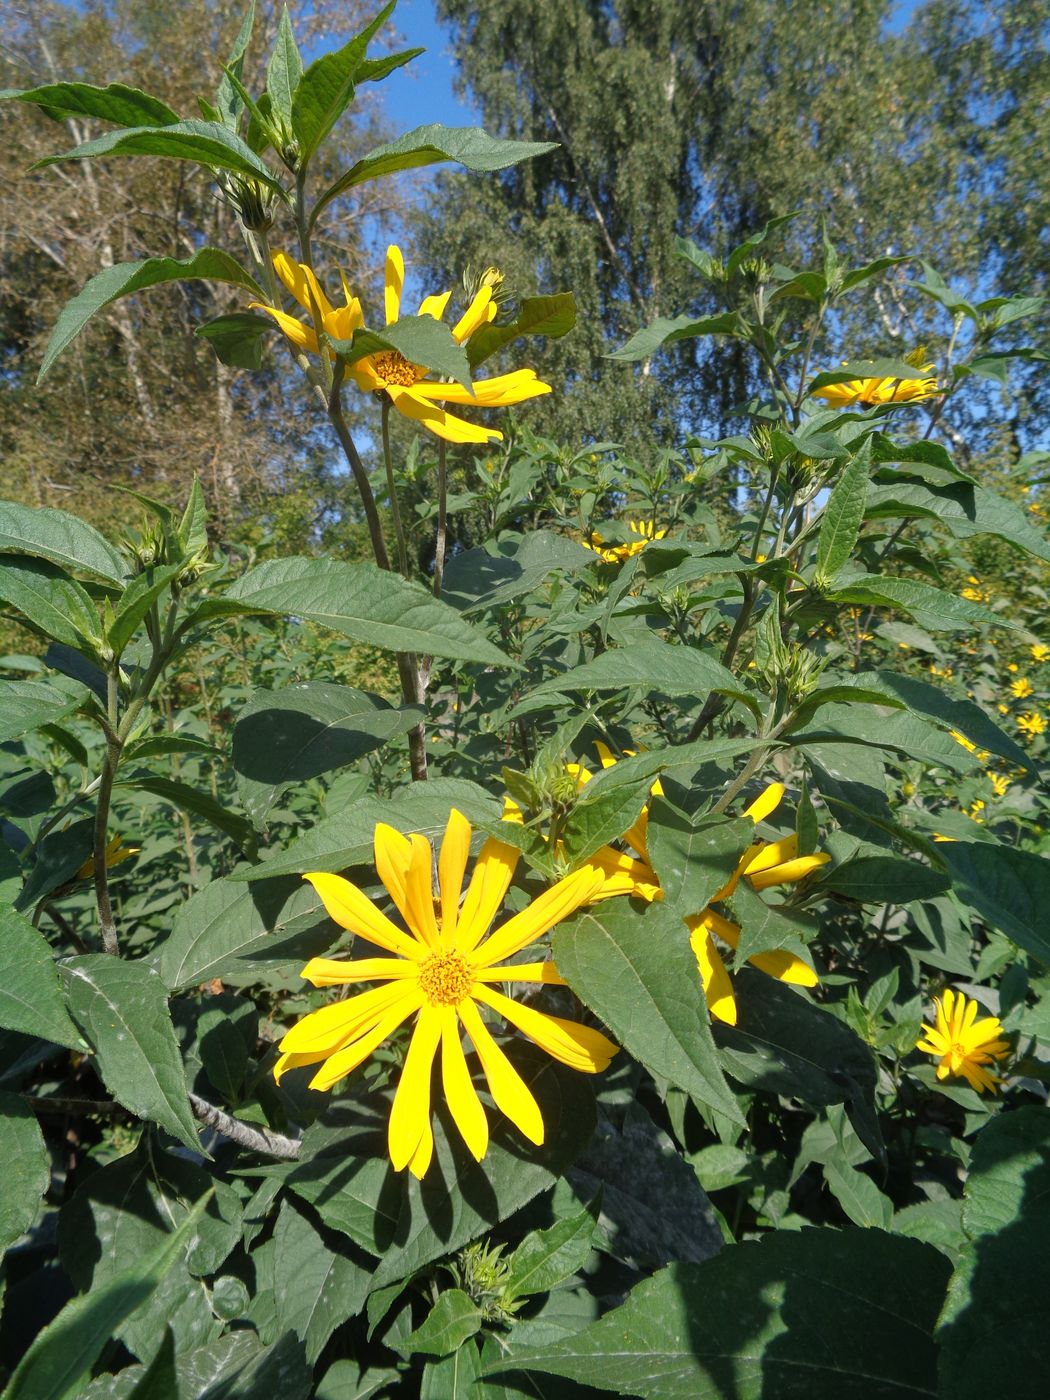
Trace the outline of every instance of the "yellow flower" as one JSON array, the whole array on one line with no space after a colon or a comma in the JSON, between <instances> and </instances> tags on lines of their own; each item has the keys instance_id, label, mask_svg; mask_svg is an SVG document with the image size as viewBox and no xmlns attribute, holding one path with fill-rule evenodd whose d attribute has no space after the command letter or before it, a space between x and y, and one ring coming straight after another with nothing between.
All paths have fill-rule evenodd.
<instances>
[{"instance_id":1,"label":"yellow flower","mask_svg":"<svg viewBox=\"0 0 1050 1400\"><path fill-rule=\"evenodd\" d=\"M620 545L606 545L601 535L597 531L592 531L590 538L581 540L585 547L596 553L607 563L621 563L641 552L651 541L665 537L667 529L657 529L654 520L628 520L628 526L635 539Z\"/></svg>"},{"instance_id":2,"label":"yellow flower","mask_svg":"<svg viewBox=\"0 0 1050 1400\"><path fill-rule=\"evenodd\" d=\"M711 1015L733 1025L738 1017L731 981L712 934L734 950L738 945L742 928L709 907L686 920ZM731 878L712 898L712 904L730 897L743 876L756 891L798 882L831 859L825 852L799 856L797 835L772 842L755 842L743 853ZM589 859L605 871L605 885L591 901L629 893L650 901L663 899L663 892L648 857L647 840L648 811L646 807L623 838L635 856L623 854L606 845ZM816 986L819 980L811 967L796 956L782 950L754 954L748 961L771 977L803 986ZM785 791L783 784L774 783L744 811L756 825L775 810ZM605 768L618 761L606 745L596 744ZM663 792L658 780L650 791L659 796Z\"/></svg>"},{"instance_id":3,"label":"yellow flower","mask_svg":"<svg viewBox=\"0 0 1050 1400\"><path fill-rule=\"evenodd\" d=\"M1009 776L998 774L989 774L989 779L993 789L997 797L1004 798L1011 784Z\"/></svg>"},{"instance_id":4,"label":"yellow flower","mask_svg":"<svg viewBox=\"0 0 1050 1400\"><path fill-rule=\"evenodd\" d=\"M1008 663L1007 668L1008 672L1014 673L1018 672L1019 668L1018 664L1014 663Z\"/></svg>"},{"instance_id":5,"label":"yellow flower","mask_svg":"<svg viewBox=\"0 0 1050 1400\"><path fill-rule=\"evenodd\" d=\"M998 703L997 705L997 709L1000 714L1005 715L1009 713L1009 708L1006 704Z\"/></svg>"},{"instance_id":6,"label":"yellow flower","mask_svg":"<svg viewBox=\"0 0 1050 1400\"><path fill-rule=\"evenodd\" d=\"M984 1067L1002 1058L1009 1048L1008 1042L1001 1038L1002 1028L998 1018L992 1016L977 1021L978 1003L948 989L941 998L935 998L936 1026L924 1026L924 1034L916 1044L916 1048L938 1059L937 1079L945 1079L948 1075L963 1076L977 1092L996 1091L1003 1078Z\"/></svg>"},{"instance_id":7,"label":"yellow flower","mask_svg":"<svg viewBox=\"0 0 1050 1400\"><path fill-rule=\"evenodd\" d=\"M1045 716L1041 715L1034 711L1030 711L1017 716L1017 725L1022 732L1030 737L1034 737L1045 732L1048 726L1048 722Z\"/></svg>"},{"instance_id":8,"label":"yellow flower","mask_svg":"<svg viewBox=\"0 0 1050 1400\"><path fill-rule=\"evenodd\" d=\"M967 586L961 589L961 597L979 603L987 603L991 595L990 591L982 586L979 578L971 574L967 578Z\"/></svg>"},{"instance_id":9,"label":"yellow flower","mask_svg":"<svg viewBox=\"0 0 1050 1400\"><path fill-rule=\"evenodd\" d=\"M823 398L830 406L843 408L858 404L866 407L896 402L919 402L937 396L941 391L935 377L929 377L934 368L932 363L923 363L923 356L917 356L916 367L922 377L904 379L884 378L857 379L829 385L814 391L814 397Z\"/></svg>"},{"instance_id":10,"label":"yellow flower","mask_svg":"<svg viewBox=\"0 0 1050 1400\"><path fill-rule=\"evenodd\" d=\"M446 440L459 443L486 443L503 437L498 430L477 425L444 411L441 402L485 408L509 406L551 392L551 386L539 380L532 369L523 369L489 379L475 380L472 391L458 384L426 379L427 369L409 362L398 351L386 351L366 356L349 366L349 374L362 391L386 394L398 412ZM346 305L333 311L309 270L279 253L274 256L274 265L286 287L305 310L312 313L311 296L320 310L325 330L335 338L347 339L364 321L361 306L342 279ZM477 292L467 310L452 329L453 339L464 345L477 330L495 318L498 309L492 286L485 284ZM400 249L391 244L386 252L384 284L385 323L392 326L400 317L405 262ZM269 307L260 307L275 319L292 342L311 353L318 353L317 339L312 329L293 317ZM452 291L424 298L417 313L442 320Z\"/></svg>"},{"instance_id":11,"label":"yellow flower","mask_svg":"<svg viewBox=\"0 0 1050 1400\"><path fill-rule=\"evenodd\" d=\"M985 809L986 805L982 799L975 799L965 814L972 820L978 824L983 824L984 818L979 814Z\"/></svg>"},{"instance_id":12,"label":"yellow flower","mask_svg":"<svg viewBox=\"0 0 1050 1400\"><path fill-rule=\"evenodd\" d=\"M1033 694L1033 687L1029 679L1025 677L1020 677L1011 683L1011 691L1015 699L1023 699L1027 698Z\"/></svg>"},{"instance_id":13,"label":"yellow flower","mask_svg":"<svg viewBox=\"0 0 1050 1400\"><path fill-rule=\"evenodd\" d=\"M1030 647L1030 653L1033 659L1038 663L1042 663L1050 659L1050 646L1043 644L1035 644Z\"/></svg>"},{"instance_id":14,"label":"yellow flower","mask_svg":"<svg viewBox=\"0 0 1050 1400\"><path fill-rule=\"evenodd\" d=\"M968 751L972 753L976 752L976 745L959 731L954 729L950 729L949 734L954 740Z\"/></svg>"},{"instance_id":15,"label":"yellow flower","mask_svg":"<svg viewBox=\"0 0 1050 1400\"><path fill-rule=\"evenodd\" d=\"M409 931L401 930L358 888L340 876L318 872L307 874L330 916L343 927L394 956L355 960L312 958L301 975L318 987L374 982L381 984L309 1014L285 1034L274 1073L277 1080L290 1068L321 1063L310 1083L314 1089L327 1090L363 1062L409 1017L416 1018L388 1124L388 1148L393 1167L423 1177L431 1160L434 1142L430 1119L432 1067L440 1045L442 1088L449 1110L470 1152L480 1162L489 1146L488 1122L465 1059L461 1036L464 1030L477 1054L495 1103L532 1143L542 1144L545 1130L536 1100L482 1020L479 1005L498 1013L561 1062L586 1073L603 1071L618 1048L602 1034L582 1024L543 1013L496 990L492 983L564 984L550 960L500 965L589 901L602 882L601 872L589 864L561 880L489 934L514 874L519 852L492 837L485 841L461 906L460 895L470 850L471 828L464 815L451 810L438 858L439 901L432 892L432 846L422 835L405 836L383 823L375 826L375 867Z\"/></svg>"},{"instance_id":16,"label":"yellow flower","mask_svg":"<svg viewBox=\"0 0 1050 1400\"><path fill-rule=\"evenodd\" d=\"M111 868L139 852L141 848L124 846L122 836L117 835L108 842L105 854L105 864L107 869ZM94 875L94 857L88 857L77 870L75 878L79 880L91 880Z\"/></svg>"},{"instance_id":17,"label":"yellow flower","mask_svg":"<svg viewBox=\"0 0 1050 1400\"><path fill-rule=\"evenodd\" d=\"M931 675L937 676L946 680L950 680L953 676L953 668L949 666L942 668L935 663L930 662L929 671Z\"/></svg>"}]
</instances>

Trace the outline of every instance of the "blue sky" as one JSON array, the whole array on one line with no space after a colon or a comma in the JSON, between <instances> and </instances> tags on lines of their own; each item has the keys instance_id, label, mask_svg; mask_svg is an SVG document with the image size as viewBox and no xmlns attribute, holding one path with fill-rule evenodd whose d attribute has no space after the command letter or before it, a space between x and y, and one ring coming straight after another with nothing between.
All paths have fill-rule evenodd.
<instances>
[{"instance_id":1,"label":"blue sky","mask_svg":"<svg viewBox=\"0 0 1050 1400\"><path fill-rule=\"evenodd\" d=\"M392 127L399 133L431 121L450 126L480 125L480 117L471 104L462 101L453 93L453 66L449 31L435 19L434 0L400 0L392 20L404 36L406 47L424 46L426 51L407 66L395 72L381 84L383 104Z\"/></svg>"}]
</instances>

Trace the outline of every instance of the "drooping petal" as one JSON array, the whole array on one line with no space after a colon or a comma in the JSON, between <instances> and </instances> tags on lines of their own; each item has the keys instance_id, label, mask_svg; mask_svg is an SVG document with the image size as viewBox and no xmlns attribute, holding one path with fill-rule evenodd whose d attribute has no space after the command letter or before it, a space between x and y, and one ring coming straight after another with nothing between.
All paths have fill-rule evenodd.
<instances>
[{"instance_id":1,"label":"drooping petal","mask_svg":"<svg viewBox=\"0 0 1050 1400\"><path fill-rule=\"evenodd\" d=\"M346 340L351 338L355 330L363 325L363 312L359 301L355 297L346 306L334 309L325 319L325 330L333 339Z\"/></svg>"},{"instance_id":2,"label":"drooping petal","mask_svg":"<svg viewBox=\"0 0 1050 1400\"><path fill-rule=\"evenodd\" d=\"M459 1022L455 1009L443 1006L440 1010L442 1032L441 1049L442 1082L446 1101L453 1118L469 1150L477 1161L481 1161L486 1154L489 1138L487 1118L471 1078L462 1046Z\"/></svg>"},{"instance_id":3,"label":"drooping petal","mask_svg":"<svg viewBox=\"0 0 1050 1400\"><path fill-rule=\"evenodd\" d=\"M374 366L374 360L372 356L366 356L349 366L348 371L358 388L363 392L375 392L383 390L385 386L385 382L378 374Z\"/></svg>"},{"instance_id":4,"label":"drooping petal","mask_svg":"<svg viewBox=\"0 0 1050 1400\"><path fill-rule=\"evenodd\" d=\"M401 299L404 280L404 260L400 248L392 243L387 249L384 274L384 303L386 324L391 325L399 319Z\"/></svg>"},{"instance_id":5,"label":"drooping petal","mask_svg":"<svg viewBox=\"0 0 1050 1400\"><path fill-rule=\"evenodd\" d=\"M606 1068L619 1047L600 1032L577 1022L548 1015L505 996L489 987L475 985L474 997L498 1012L554 1058L572 1068L585 1073L598 1073Z\"/></svg>"},{"instance_id":6,"label":"drooping petal","mask_svg":"<svg viewBox=\"0 0 1050 1400\"><path fill-rule=\"evenodd\" d=\"M753 888L757 891L779 885L799 882L831 860L831 855L821 852L796 858L753 875L749 873L748 878Z\"/></svg>"},{"instance_id":7,"label":"drooping petal","mask_svg":"<svg viewBox=\"0 0 1050 1400\"><path fill-rule=\"evenodd\" d=\"M712 1016L730 1025L735 1025L737 1020L736 1004L730 979L713 941L711 934L701 917L685 920L691 931L690 945L696 957L709 1010Z\"/></svg>"},{"instance_id":8,"label":"drooping petal","mask_svg":"<svg viewBox=\"0 0 1050 1400\"><path fill-rule=\"evenodd\" d=\"M760 844L748 860L745 871L749 876L793 860L798 856L798 835L794 834L776 841Z\"/></svg>"},{"instance_id":9,"label":"drooping petal","mask_svg":"<svg viewBox=\"0 0 1050 1400\"><path fill-rule=\"evenodd\" d=\"M491 287L483 286L476 294L467 310L455 325L452 334L457 343L463 344L481 325L485 324L495 316L497 309L492 302Z\"/></svg>"},{"instance_id":10,"label":"drooping petal","mask_svg":"<svg viewBox=\"0 0 1050 1400\"><path fill-rule=\"evenodd\" d=\"M304 1053L296 1054L285 1052L280 1055L274 1065L272 1071L275 1082L279 1084L284 1074L293 1069L318 1063L325 1058L324 1053Z\"/></svg>"},{"instance_id":11,"label":"drooping petal","mask_svg":"<svg viewBox=\"0 0 1050 1400\"><path fill-rule=\"evenodd\" d=\"M746 959L767 975L791 984L811 987L819 984L819 980L814 970L797 956L784 950L772 950L751 955ZM704 911L703 920L707 928L735 950L738 946L741 934L740 926L727 920L714 911L709 909Z\"/></svg>"},{"instance_id":12,"label":"drooping petal","mask_svg":"<svg viewBox=\"0 0 1050 1400\"><path fill-rule=\"evenodd\" d=\"M403 988L403 995L367 1030L326 1059L324 1064L310 1082L310 1088L322 1091L330 1089L337 1082L351 1072L366 1059L412 1014L422 1006L423 999L418 987L414 985Z\"/></svg>"},{"instance_id":13,"label":"drooping petal","mask_svg":"<svg viewBox=\"0 0 1050 1400\"><path fill-rule=\"evenodd\" d=\"M429 1126L432 1066L441 1035L441 1020L436 1007L424 1002L414 1029L396 1092L388 1126L388 1146L391 1163L396 1171L402 1171L415 1155Z\"/></svg>"},{"instance_id":14,"label":"drooping petal","mask_svg":"<svg viewBox=\"0 0 1050 1400\"><path fill-rule=\"evenodd\" d=\"M503 376L473 381L472 392L461 385L424 381L413 387L418 395L429 400L484 407L510 406L552 392L551 386L539 380L532 369L522 369Z\"/></svg>"},{"instance_id":15,"label":"drooping petal","mask_svg":"<svg viewBox=\"0 0 1050 1400\"><path fill-rule=\"evenodd\" d=\"M317 988L338 985L350 984L362 981L413 978L418 976L419 966L417 962L400 959L370 959L344 960L315 957L306 964L299 975Z\"/></svg>"},{"instance_id":16,"label":"drooping petal","mask_svg":"<svg viewBox=\"0 0 1050 1400\"><path fill-rule=\"evenodd\" d=\"M412 847L408 837L386 823L379 822L375 827L373 841L374 862L376 871L402 917L408 922L407 877L412 857Z\"/></svg>"},{"instance_id":17,"label":"drooping petal","mask_svg":"<svg viewBox=\"0 0 1050 1400\"><path fill-rule=\"evenodd\" d=\"M418 314L421 316L428 315L438 320L442 319L452 292L448 291L440 295L436 294L425 297L420 305Z\"/></svg>"},{"instance_id":18,"label":"drooping petal","mask_svg":"<svg viewBox=\"0 0 1050 1400\"><path fill-rule=\"evenodd\" d=\"M622 895L636 895L650 902L663 898L663 893L656 874L648 864L608 847L602 847L588 858L588 863L598 868L603 876L603 884L592 897L591 903Z\"/></svg>"},{"instance_id":19,"label":"drooping petal","mask_svg":"<svg viewBox=\"0 0 1050 1400\"><path fill-rule=\"evenodd\" d=\"M777 782L767 786L763 793L750 804L744 811L743 815L750 817L756 825L774 811L782 799L786 790L784 784Z\"/></svg>"},{"instance_id":20,"label":"drooping petal","mask_svg":"<svg viewBox=\"0 0 1050 1400\"><path fill-rule=\"evenodd\" d=\"M386 385L385 389L398 412L410 419L419 422L439 437L451 442L484 444L490 441L501 440L503 435L500 431L475 425L444 411L419 396L415 387L411 389L394 385Z\"/></svg>"},{"instance_id":21,"label":"drooping petal","mask_svg":"<svg viewBox=\"0 0 1050 1400\"><path fill-rule=\"evenodd\" d=\"M282 311L260 303L249 303L249 309L259 309L274 319L286 336L294 345L308 353L318 354L318 341L314 330L295 318Z\"/></svg>"},{"instance_id":22,"label":"drooping petal","mask_svg":"<svg viewBox=\"0 0 1050 1400\"><path fill-rule=\"evenodd\" d=\"M479 968L475 973L475 981L482 983L539 983L551 985L567 985L557 970L553 962L548 959L541 962L505 964L495 967Z\"/></svg>"},{"instance_id":23,"label":"drooping petal","mask_svg":"<svg viewBox=\"0 0 1050 1400\"><path fill-rule=\"evenodd\" d=\"M484 843L477 859L458 919L456 944L461 952L470 952L482 941L502 904L514 875L521 854L517 849L490 836Z\"/></svg>"},{"instance_id":24,"label":"drooping petal","mask_svg":"<svg viewBox=\"0 0 1050 1400\"><path fill-rule=\"evenodd\" d=\"M345 1000L332 1003L308 1014L285 1033L279 1045L281 1052L331 1054L368 1029L397 1002L413 992L414 983L398 982L379 985Z\"/></svg>"},{"instance_id":25,"label":"drooping petal","mask_svg":"<svg viewBox=\"0 0 1050 1400\"><path fill-rule=\"evenodd\" d=\"M333 309L311 268L294 261L281 251L273 255L274 268L283 284L307 314L313 317L315 310L320 313L322 320L327 318Z\"/></svg>"},{"instance_id":26,"label":"drooping petal","mask_svg":"<svg viewBox=\"0 0 1050 1400\"><path fill-rule=\"evenodd\" d=\"M439 880L441 897L442 933L446 939L455 933L462 885L470 850L471 827L464 815L452 808L442 841L439 862Z\"/></svg>"},{"instance_id":27,"label":"drooping petal","mask_svg":"<svg viewBox=\"0 0 1050 1400\"><path fill-rule=\"evenodd\" d=\"M592 899L604 883L604 875L595 866L585 865L579 870L563 878L514 916L478 947L472 960L478 966L489 966L501 962L541 936Z\"/></svg>"},{"instance_id":28,"label":"drooping petal","mask_svg":"<svg viewBox=\"0 0 1050 1400\"><path fill-rule=\"evenodd\" d=\"M544 1140L544 1127L539 1107L530 1089L493 1039L472 1000L468 997L458 1007L459 1015L481 1062L493 1099L502 1112L514 1123L527 1139L540 1146Z\"/></svg>"},{"instance_id":29,"label":"drooping petal","mask_svg":"<svg viewBox=\"0 0 1050 1400\"><path fill-rule=\"evenodd\" d=\"M313 885L330 917L342 927L386 950L417 961L427 956L428 949L414 937L397 928L372 902L365 894L345 878L323 872L310 872L303 877Z\"/></svg>"}]
</instances>

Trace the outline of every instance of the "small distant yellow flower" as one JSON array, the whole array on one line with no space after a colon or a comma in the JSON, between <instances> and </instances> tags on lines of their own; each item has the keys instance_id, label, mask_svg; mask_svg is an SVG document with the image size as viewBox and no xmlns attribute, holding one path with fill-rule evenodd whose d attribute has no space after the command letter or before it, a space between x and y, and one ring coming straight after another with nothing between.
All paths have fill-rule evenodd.
<instances>
[{"instance_id":1,"label":"small distant yellow flower","mask_svg":"<svg viewBox=\"0 0 1050 1400\"><path fill-rule=\"evenodd\" d=\"M593 530L590 537L582 541L585 547L596 553L607 563L621 563L639 553L652 541L666 537L666 529L658 529L653 520L628 520L628 526L635 539L619 545L607 545L599 533Z\"/></svg>"},{"instance_id":2,"label":"small distant yellow flower","mask_svg":"<svg viewBox=\"0 0 1050 1400\"><path fill-rule=\"evenodd\" d=\"M1034 711L1019 714L1017 718L1018 728L1029 737L1034 737L1045 732L1048 726L1048 722L1046 717Z\"/></svg>"},{"instance_id":3,"label":"small distant yellow flower","mask_svg":"<svg viewBox=\"0 0 1050 1400\"><path fill-rule=\"evenodd\" d=\"M1018 663L1009 663L1007 666L1007 670L1012 673L1018 672L1019 668Z\"/></svg>"},{"instance_id":4,"label":"small distant yellow flower","mask_svg":"<svg viewBox=\"0 0 1050 1400\"><path fill-rule=\"evenodd\" d=\"M1008 776L999 774L989 774L989 779L993 789L997 797L1003 798L1011 785L1011 781Z\"/></svg>"},{"instance_id":5,"label":"small distant yellow flower","mask_svg":"<svg viewBox=\"0 0 1050 1400\"><path fill-rule=\"evenodd\" d=\"M124 846L122 836L117 835L108 842L105 854L105 863L107 870L138 853L141 848ZM88 857L77 870L75 878L79 880L88 880L94 877L94 857Z\"/></svg>"},{"instance_id":6,"label":"small distant yellow flower","mask_svg":"<svg viewBox=\"0 0 1050 1400\"><path fill-rule=\"evenodd\" d=\"M898 648L903 651L907 652L911 649L909 644L902 642L898 642Z\"/></svg>"},{"instance_id":7,"label":"small distant yellow flower","mask_svg":"<svg viewBox=\"0 0 1050 1400\"><path fill-rule=\"evenodd\" d=\"M953 668L949 666L943 668L931 662L929 668L930 674L949 681L953 676Z\"/></svg>"},{"instance_id":8,"label":"small distant yellow flower","mask_svg":"<svg viewBox=\"0 0 1050 1400\"><path fill-rule=\"evenodd\" d=\"M972 820L978 824L983 824L984 818L979 814L985 809L986 805L982 799L975 799L967 811L966 815Z\"/></svg>"},{"instance_id":9,"label":"small distant yellow flower","mask_svg":"<svg viewBox=\"0 0 1050 1400\"><path fill-rule=\"evenodd\" d=\"M604 882L602 872L591 863L562 879L491 933L490 927L504 901L518 862L518 850L491 837L483 845L462 903L461 890L470 850L471 826L456 809L451 810L437 864L440 898L432 889L433 851L422 835L405 836L381 822L374 830L375 868L408 930L397 927L359 888L340 876L318 872L307 874L330 916L342 927L395 956L355 960L311 958L301 974L317 987L348 986L365 981L381 984L310 1013L285 1034L273 1073L277 1080L289 1069L321 1063L310 1087L326 1091L364 1061L411 1016L415 1021L388 1124L388 1148L393 1167L423 1177L432 1159L431 1087L433 1063L440 1047L442 1085L450 1113L474 1158L480 1161L488 1150L488 1121L463 1053L462 1032L473 1045L495 1104L536 1145L544 1141L544 1124L533 1094L491 1034L479 1010L482 1006L507 1020L559 1061L586 1073L604 1071L618 1048L600 1032L577 1022L549 1015L497 991L500 983L564 985L552 962L505 963L593 898Z\"/></svg>"},{"instance_id":10,"label":"small distant yellow flower","mask_svg":"<svg viewBox=\"0 0 1050 1400\"><path fill-rule=\"evenodd\" d=\"M1023 699L1027 698L1033 694L1033 687L1030 680L1025 677L1020 677L1011 683L1011 691L1015 699Z\"/></svg>"},{"instance_id":11,"label":"small distant yellow flower","mask_svg":"<svg viewBox=\"0 0 1050 1400\"><path fill-rule=\"evenodd\" d=\"M961 597L979 603L987 603L991 595L990 591L982 585L979 578L972 574L967 577L967 586L961 589Z\"/></svg>"},{"instance_id":12,"label":"small distant yellow flower","mask_svg":"<svg viewBox=\"0 0 1050 1400\"><path fill-rule=\"evenodd\" d=\"M1038 663L1042 663L1050 659L1050 646L1043 644L1035 644L1030 647L1030 653L1034 661Z\"/></svg>"},{"instance_id":13,"label":"small distant yellow flower","mask_svg":"<svg viewBox=\"0 0 1050 1400\"><path fill-rule=\"evenodd\" d=\"M916 1043L917 1049L938 1059L937 1078L943 1079L951 1075L964 1077L977 1092L996 1092L1003 1078L984 1067L1002 1059L1009 1049L1009 1044L1002 1036L1002 1028L998 1017L988 1017L977 1021L978 1003L948 989L941 998L935 998L936 1025L924 1027L924 1035Z\"/></svg>"},{"instance_id":14,"label":"small distant yellow flower","mask_svg":"<svg viewBox=\"0 0 1050 1400\"><path fill-rule=\"evenodd\" d=\"M997 706L998 712L1003 715L1007 715L1009 712L1009 706L1005 704L1000 702Z\"/></svg>"},{"instance_id":15,"label":"small distant yellow flower","mask_svg":"<svg viewBox=\"0 0 1050 1400\"><path fill-rule=\"evenodd\" d=\"M757 553L755 556L755 561L757 564L761 564L767 561L767 556L763 553Z\"/></svg>"},{"instance_id":16,"label":"small distant yellow flower","mask_svg":"<svg viewBox=\"0 0 1050 1400\"><path fill-rule=\"evenodd\" d=\"M934 367L932 362L925 362L924 353L907 357L917 361L915 366L922 377L905 379L883 378L857 379L826 386L814 392L814 396L823 399L833 407L847 407L858 404L867 407L897 402L918 402L930 399L942 392L935 377L931 377Z\"/></svg>"}]
</instances>

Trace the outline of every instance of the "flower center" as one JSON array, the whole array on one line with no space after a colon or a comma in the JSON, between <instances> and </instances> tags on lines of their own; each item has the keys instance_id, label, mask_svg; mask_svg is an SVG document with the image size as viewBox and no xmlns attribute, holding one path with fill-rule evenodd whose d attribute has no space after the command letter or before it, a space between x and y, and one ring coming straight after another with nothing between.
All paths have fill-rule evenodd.
<instances>
[{"instance_id":1,"label":"flower center","mask_svg":"<svg viewBox=\"0 0 1050 1400\"><path fill-rule=\"evenodd\" d=\"M455 951L449 950L434 953L422 963L419 974L420 987L432 1006L455 1006L467 997L473 984L473 971L463 956Z\"/></svg>"},{"instance_id":2,"label":"flower center","mask_svg":"<svg viewBox=\"0 0 1050 1400\"><path fill-rule=\"evenodd\" d=\"M390 384L410 386L416 383L421 373L417 366L410 363L399 351L388 351L376 355L373 362L376 374Z\"/></svg>"}]
</instances>

